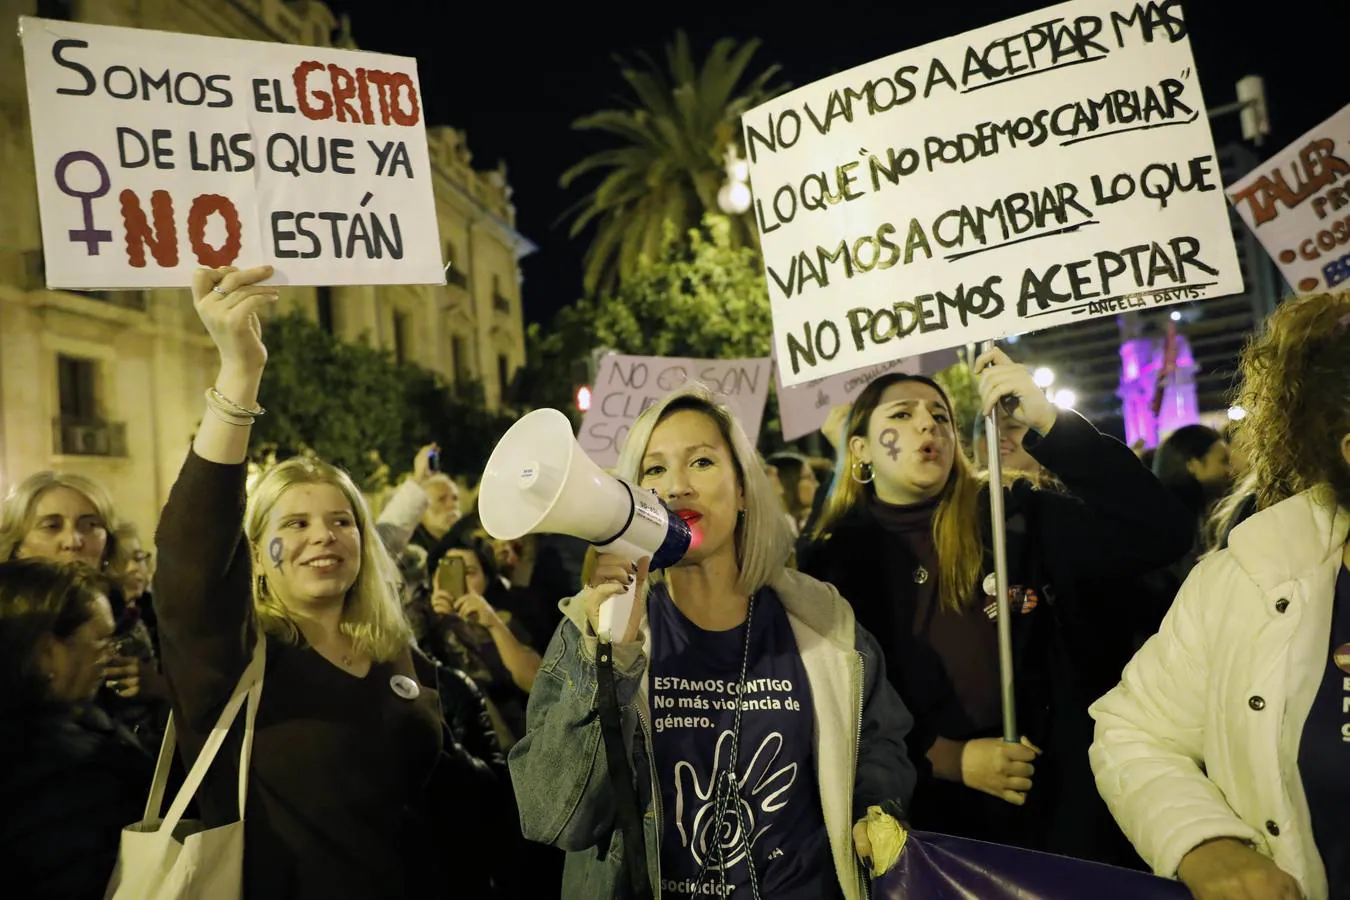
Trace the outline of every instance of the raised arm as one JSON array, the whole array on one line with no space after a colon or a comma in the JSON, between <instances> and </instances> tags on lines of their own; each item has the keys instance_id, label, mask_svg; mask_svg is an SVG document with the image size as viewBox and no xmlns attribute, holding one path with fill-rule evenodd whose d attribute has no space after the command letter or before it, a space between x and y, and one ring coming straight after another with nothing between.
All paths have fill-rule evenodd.
<instances>
[{"instance_id":1,"label":"raised arm","mask_svg":"<svg viewBox=\"0 0 1350 900\"><path fill-rule=\"evenodd\" d=\"M1142 574L1170 564L1184 556L1195 539L1195 520L1122 442L1101 433L1083 417L1071 411L1062 411L1052 433L1043 437L1029 434L1024 444L1028 452L1062 481L1069 495L1047 491L1037 493L1043 511L1039 517L1045 543L1074 547L1073 562L1078 572L1106 577Z\"/></svg>"},{"instance_id":2,"label":"raised arm","mask_svg":"<svg viewBox=\"0 0 1350 900\"><path fill-rule=\"evenodd\" d=\"M1047 545L1073 546L1073 560L1079 572L1102 576L1132 575L1168 565L1189 550L1194 537L1194 525L1179 504L1124 444L1102 434L1085 419L1072 411L1057 411L1024 367L1015 363L999 349L991 349L974 362L978 375L983 415L1000 403L1005 416L1031 429L1024 442L1025 449L1066 485L1072 497L1046 492L1040 494L1042 541Z\"/></svg>"},{"instance_id":3,"label":"raised arm","mask_svg":"<svg viewBox=\"0 0 1350 900\"><path fill-rule=\"evenodd\" d=\"M431 443L420 448L414 460L413 473L390 497L379 517L376 527L389 553L397 559L406 549L429 504L429 498L423 486L432 474L430 459L440 451L438 445Z\"/></svg>"},{"instance_id":4,"label":"raised arm","mask_svg":"<svg viewBox=\"0 0 1350 900\"><path fill-rule=\"evenodd\" d=\"M264 266L241 271L228 267L220 269L199 269L193 276L194 306L219 352L220 368L214 387L219 396L211 403L194 440L194 450L204 461L228 465L245 462L253 418L244 412L257 409L258 392L267 357L258 310L277 299L276 287L257 284L273 274L272 266Z\"/></svg>"},{"instance_id":5,"label":"raised arm","mask_svg":"<svg viewBox=\"0 0 1350 900\"><path fill-rule=\"evenodd\" d=\"M252 560L243 534L246 470L244 463L252 418L246 412L256 407L258 387L266 355L255 310L276 296L273 288L254 285L271 274L270 267L239 272L231 269L201 270L193 277L195 307L220 353L220 372L210 401L190 452L162 512L156 538L160 561L152 597L159 624L162 663L174 708L191 730L207 730L250 658L254 636L252 613Z\"/></svg>"}]
</instances>

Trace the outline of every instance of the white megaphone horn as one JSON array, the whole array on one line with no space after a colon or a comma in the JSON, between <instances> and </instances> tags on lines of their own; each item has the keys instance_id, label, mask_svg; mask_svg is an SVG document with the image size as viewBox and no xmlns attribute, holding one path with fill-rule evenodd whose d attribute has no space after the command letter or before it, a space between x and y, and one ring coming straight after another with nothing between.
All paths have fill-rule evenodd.
<instances>
[{"instance_id":1,"label":"white megaphone horn","mask_svg":"<svg viewBox=\"0 0 1350 900\"><path fill-rule=\"evenodd\" d=\"M589 458L575 440L569 419L558 410L546 408L532 411L515 423L499 441L486 466L479 489L478 510L483 528L497 540L513 540L530 533L558 533L582 538L606 553L632 561L650 557L651 572L677 563L698 540L687 524L652 494L606 473ZM634 587L602 604L599 615L599 636L608 641L627 624L634 600Z\"/></svg>"}]
</instances>

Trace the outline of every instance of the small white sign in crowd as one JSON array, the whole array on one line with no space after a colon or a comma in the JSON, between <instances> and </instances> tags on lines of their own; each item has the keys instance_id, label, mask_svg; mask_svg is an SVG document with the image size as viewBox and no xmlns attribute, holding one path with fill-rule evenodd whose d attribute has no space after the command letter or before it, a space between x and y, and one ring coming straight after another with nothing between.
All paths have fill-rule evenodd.
<instances>
[{"instance_id":1,"label":"small white sign in crowd","mask_svg":"<svg viewBox=\"0 0 1350 900\"><path fill-rule=\"evenodd\" d=\"M733 411L753 443L758 436L771 381L769 359L713 360L609 354L602 358L597 372L589 410L585 413L578 439L580 446L597 465L612 467L616 462L625 437L639 414L671 392L692 381L701 382Z\"/></svg>"},{"instance_id":2,"label":"small white sign in crowd","mask_svg":"<svg viewBox=\"0 0 1350 900\"><path fill-rule=\"evenodd\" d=\"M49 288L96 289L185 287L198 266L273 264L278 272L271 283L302 285L445 283L423 116L423 103L414 60L375 53L100 26L25 17L20 20L32 125L47 281Z\"/></svg>"},{"instance_id":3,"label":"small white sign in crowd","mask_svg":"<svg viewBox=\"0 0 1350 900\"><path fill-rule=\"evenodd\" d=\"M1350 279L1350 104L1290 144L1287 148L1229 187L1227 194L1241 216L1275 260L1286 281L1299 293L1311 293L1338 288Z\"/></svg>"}]
</instances>

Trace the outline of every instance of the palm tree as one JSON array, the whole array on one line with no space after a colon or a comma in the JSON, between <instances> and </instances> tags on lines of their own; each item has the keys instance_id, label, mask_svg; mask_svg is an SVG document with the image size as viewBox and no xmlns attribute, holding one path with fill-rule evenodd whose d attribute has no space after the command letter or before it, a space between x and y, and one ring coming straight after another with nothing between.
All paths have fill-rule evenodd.
<instances>
[{"instance_id":1,"label":"palm tree","mask_svg":"<svg viewBox=\"0 0 1350 900\"><path fill-rule=\"evenodd\" d=\"M754 39L738 46L733 39L718 40L699 71L693 59L687 37L682 30L666 48L666 72L644 54L638 54L639 68L616 56L623 77L635 95L622 109L604 109L574 121L574 129L604 132L618 139L618 145L591 155L570 168L560 179L565 189L590 172L606 172L594 189L568 212L576 216L569 235L575 238L594 222L597 230L585 256L584 286L589 295L609 289L633 273L643 255L654 260L662 250L667 221L675 225L674 233L682 236L700 224L705 212L718 212L716 196L724 180L724 154L731 141L741 142L739 120L742 113L783 92L787 86L768 84L782 68L775 64L745 83L749 64L760 43ZM755 224L742 215L733 219L734 245L756 244Z\"/></svg>"}]
</instances>

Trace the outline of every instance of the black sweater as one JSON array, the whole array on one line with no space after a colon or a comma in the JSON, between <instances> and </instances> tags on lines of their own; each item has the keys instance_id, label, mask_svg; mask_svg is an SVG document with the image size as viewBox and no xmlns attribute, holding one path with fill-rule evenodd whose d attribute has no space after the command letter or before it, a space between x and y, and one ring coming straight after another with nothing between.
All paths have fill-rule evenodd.
<instances>
[{"instance_id":1,"label":"black sweater","mask_svg":"<svg viewBox=\"0 0 1350 900\"><path fill-rule=\"evenodd\" d=\"M1039 763L1034 798L1053 804L1057 792L1049 786L1061 776L1065 793L1095 793L1086 757L1092 730L1078 673L1092 656L1100 619L1091 608L1095 597L1077 595L1075 585L1090 578L1120 578L1147 572L1180 558L1192 546L1192 519L1125 445L1102 434L1076 413L1063 411L1049 436L1027 435L1024 447L1063 483L1067 492L1041 491L1024 481L1005 489L1009 584L1035 589L1040 603L1031 613L1013 615L1019 730L1048 752ZM928 806L949 813L966 803L972 827L961 832L969 836L1055 849L1049 810L1034 828L1012 809L961 787L935 784L925 754L939 735L941 715L923 716L920 710L941 710L958 700L950 680L933 662L934 654L908 626L914 614L914 582L892 575L914 567L904 543L882 528L867 505L860 505L822 542L804 542L798 552L802 571L834 584L853 606L860 624L882 640L891 678L916 719L907 747L922 779L941 798ZM986 546L985 574L994 572L986 496L980 523ZM955 740L999 735L997 727L976 733L940 735ZM915 801L914 825L924 829L922 801ZM955 829L951 816L942 816L941 826ZM972 820L989 818L983 830Z\"/></svg>"}]
</instances>

